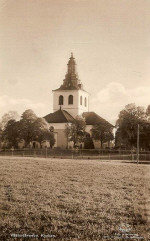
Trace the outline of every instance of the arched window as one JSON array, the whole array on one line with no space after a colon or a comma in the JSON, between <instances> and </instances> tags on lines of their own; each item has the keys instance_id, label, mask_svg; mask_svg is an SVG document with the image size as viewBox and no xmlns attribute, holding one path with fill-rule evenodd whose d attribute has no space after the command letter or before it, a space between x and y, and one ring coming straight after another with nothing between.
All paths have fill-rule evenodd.
<instances>
[{"instance_id":1,"label":"arched window","mask_svg":"<svg viewBox=\"0 0 150 241\"><path fill-rule=\"evenodd\" d=\"M80 105L82 105L82 96L80 96Z\"/></svg>"},{"instance_id":2,"label":"arched window","mask_svg":"<svg viewBox=\"0 0 150 241\"><path fill-rule=\"evenodd\" d=\"M73 96L71 95L69 95L68 100L68 104L73 104Z\"/></svg>"},{"instance_id":3,"label":"arched window","mask_svg":"<svg viewBox=\"0 0 150 241\"><path fill-rule=\"evenodd\" d=\"M87 105L87 101L86 96L84 102L85 108Z\"/></svg>"},{"instance_id":4,"label":"arched window","mask_svg":"<svg viewBox=\"0 0 150 241\"><path fill-rule=\"evenodd\" d=\"M59 105L63 105L63 99L64 99L62 95L60 95L59 98Z\"/></svg>"}]
</instances>

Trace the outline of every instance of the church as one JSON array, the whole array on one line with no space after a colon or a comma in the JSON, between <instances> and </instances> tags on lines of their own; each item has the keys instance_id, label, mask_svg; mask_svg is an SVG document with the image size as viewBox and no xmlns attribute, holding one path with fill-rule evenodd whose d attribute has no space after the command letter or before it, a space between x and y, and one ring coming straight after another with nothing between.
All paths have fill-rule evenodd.
<instances>
[{"instance_id":1,"label":"church","mask_svg":"<svg viewBox=\"0 0 150 241\"><path fill-rule=\"evenodd\" d=\"M71 56L68 62L67 67L67 72L63 81L62 85L57 89L53 90L53 112L43 117L49 123L50 129L54 132L55 142L55 147L63 148L72 147L70 142L69 144L67 138L65 135L65 131L66 125L74 122L76 116L81 116L85 118L86 124L86 132L90 134L90 131L95 124L107 122L107 125L110 125L111 129L113 126L94 112L89 112L89 93L84 89L82 84L79 79L76 67L76 62L72 52ZM98 141L94 141L94 147L99 149L100 144ZM105 143L105 146L108 146L108 143Z\"/></svg>"}]
</instances>

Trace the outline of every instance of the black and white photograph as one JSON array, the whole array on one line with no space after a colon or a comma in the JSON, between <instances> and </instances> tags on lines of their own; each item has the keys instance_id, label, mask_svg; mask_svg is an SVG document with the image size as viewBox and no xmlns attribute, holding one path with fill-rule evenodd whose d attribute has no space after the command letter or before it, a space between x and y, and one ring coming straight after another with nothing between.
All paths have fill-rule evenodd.
<instances>
[{"instance_id":1,"label":"black and white photograph","mask_svg":"<svg viewBox=\"0 0 150 241\"><path fill-rule=\"evenodd\" d=\"M150 241L150 0L0 0L0 241L52 240L63 241Z\"/></svg>"}]
</instances>

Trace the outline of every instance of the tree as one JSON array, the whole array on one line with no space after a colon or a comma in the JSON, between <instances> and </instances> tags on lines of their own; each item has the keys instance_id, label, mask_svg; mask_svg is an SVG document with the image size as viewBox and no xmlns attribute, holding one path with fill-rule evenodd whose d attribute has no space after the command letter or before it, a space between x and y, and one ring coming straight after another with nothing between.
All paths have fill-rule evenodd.
<instances>
[{"instance_id":1,"label":"tree","mask_svg":"<svg viewBox=\"0 0 150 241\"><path fill-rule=\"evenodd\" d=\"M0 128L3 130L7 124L9 120L18 120L20 118L19 114L15 111L9 111L9 112L4 114L1 119L0 124Z\"/></svg>"},{"instance_id":2,"label":"tree","mask_svg":"<svg viewBox=\"0 0 150 241\"><path fill-rule=\"evenodd\" d=\"M41 146L42 141L46 141L46 140L50 142L51 149L54 146L55 142L54 135L53 131L50 130L49 125L44 118L37 118L34 123L34 130L36 138L35 140L39 142Z\"/></svg>"},{"instance_id":3,"label":"tree","mask_svg":"<svg viewBox=\"0 0 150 241\"><path fill-rule=\"evenodd\" d=\"M43 118L38 118L33 111L29 109L29 110L24 111L21 117L19 128L19 136L20 140L24 140L25 141L25 145L27 146L31 143L29 142L36 141L40 143L41 146L42 141L46 141L46 140L50 142L50 145L52 148L55 143L54 134L49 130L49 126L45 119Z\"/></svg>"},{"instance_id":4,"label":"tree","mask_svg":"<svg viewBox=\"0 0 150 241\"><path fill-rule=\"evenodd\" d=\"M86 126L85 119L80 116L77 116L74 122L69 125L69 123L66 127L65 132L66 137L67 135L67 140L69 141L73 141L74 145L74 147L77 145L81 144L84 140L85 136L85 128Z\"/></svg>"},{"instance_id":5,"label":"tree","mask_svg":"<svg viewBox=\"0 0 150 241\"><path fill-rule=\"evenodd\" d=\"M53 132L49 129L49 125L44 118L38 118L33 111L29 109L29 110L24 111L19 122L14 119L12 119L8 120L11 115L6 115L4 116L8 118L2 118L5 119L5 124L3 130L0 127L0 141L3 141L3 145L9 148L13 146L13 147L17 147L19 141L24 140L25 142L25 146L27 146L33 141L37 141L41 144L43 140L44 141L49 141L52 148L55 143L55 141ZM6 121L8 119L7 124Z\"/></svg>"},{"instance_id":6,"label":"tree","mask_svg":"<svg viewBox=\"0 0 150 241\"><path fill-rule=\"evenodd\" d=\"M146 114L147 120L148 121L150 122L150 106L149 104L146 110Z\"/></svg>"},{"instance_id":7,"label":"tree","mask_svg":"<svg viewBox=\"0 0 150 241\"><path fill-rule=\"evenodd\" d=\"M4 138L5 140L6 147L7 147L9 143L7 137L8 137L8 133L7 130L9 127L10 129L10 127L12 123L10 122L8 126L7 125L8 123L10 120L14 120L15 121L19 119L20 118L17 112L15 111L9 111L9 112L4 114L1 119L0 124L0 146L2 146L3 148L4 144ZM5 129L6 127L7 126L7 128L6 131ZM12 128L14 128L13 126ZM3 131L5 130L5 132ZM6 134L7 131L7 135ZM7 142L6 140L7 139Z\"/></svg>"},{"instance_id":8,"label":"tree","mask_svg":"<svg viewBox=\"0 0 150 241\"><path fill-rule=\"evenodd\" d=\"M19 122L12 119L10 120L9 120L5 126L5 127L2 133L2 141L3 141L5 146L8 148L12 147L12 145L15 149L16 148L18 147L19 134L18 130L19 130L18 126L19 128Z\"/></svg>"},{"instance_id":9,"label":"tree","mask_svg":"<svg viewBox=\"0 0 150 241\"><path fill-rule=\"evenodd\" d=\"M111 125L106 122L102 123L99 123L95 124L91 130L92 134L92 138L95 140L99 140L101 144L101 148L103 148L103 144L106 142L109 142L114 139L113 132L112 133L113 129L112 125Z\"/></svg>"},{"instance_id":10,"label":"tree","mask_svg":"<svg viewBox=\"0 0 150 241\"><path fill-rule=\"evenodd\" d=\"M86 136L84 140L84 149L94 149L94 144L92 139L89 133L86 133Z\"/></svg>"},{"instance_id":11,"label":"tree","mask_svg":"<svg viewBox=\"0 0 150 241\"><path fill-rule=\"evenodd\" d=\"M32 141L36 140L37 137L35 122L36 121L38 117L35 114L31 109L27 109L29 110L24 111L21 117L20 123L19 134L20 140L24 140L25 141L25 145L28 146Z\"/></svg>"},{"instance_id":12,"label":"tree","mask_svg":"<svg viewBox=\"0 0 150 241\"><path fill-rule=\"evenodd\" d=\"M0 149L2 145L2 128L0 126Z\"/></svg>"},{"instance_id":13,"label":"tree","mask_svg":"<svg viewBox=\"0 0 150 241\"><path fill-rule=\"evenodd\" d=\"M127 147L128 148L135 148L137 145L137 127L139 123L140 129L140 147L146 147L150 144L148 144L148 140L150 136L150 124L148 114L149 116L148 108L146 112L145 111L143 107L138 107L134 104L127 104L124 109L120 112L119 117L116 123L116 129L117 127L116 134L116 138L115 143L116 141L116 146L121 146L123 145Z\"/></svg>"}]
</instances>

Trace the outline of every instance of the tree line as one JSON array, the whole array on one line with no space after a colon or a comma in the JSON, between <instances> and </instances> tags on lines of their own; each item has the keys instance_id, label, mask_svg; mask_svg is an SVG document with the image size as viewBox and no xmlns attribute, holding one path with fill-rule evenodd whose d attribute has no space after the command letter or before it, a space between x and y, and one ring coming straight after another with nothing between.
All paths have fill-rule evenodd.
<instances>
[{"instance_id":1,"label":"tree line","mask_svg":"<svg viewBox=\"0 0 150 241\"><path fill-rule=\"evenodd\" d=\"M74 122L66 125L65 132L66 137L68 142L73 142L73 146L88 149L93 149L94 145L93 140L99 141L102 149L104 143L108 143L114 141L116 148L135 149L137 146L137 128L139 124L140 149L150 150L150 104L145 111L144 107L137 106L134 104L127 104L120 112L117 120L115 126L115 136L114 138L113 130L112 126L107 124L109 122L97 123L91 129L89 134L86 130L86 123L84 118L80 116L77 116ZM0 124L0 143L2 143L1 147L6 148L10 148L12 147L17 148L19 142L24 141L26 147L28 147L31 142L36 141L42 145L43 141L47 140L50 142L50 146L53 147L55 143L54 133L49 127L49 125L44 118L37 117L35 113L31 110L27 110L22 113L20 120L18 114L14 111L10 111L2 116Z\"/></svg>"},{"instance_id":2,"label":"tree line","mask_svg":"<svg viewBox=\"0 0 150 241\"><path fill-rule=\"evenodd\" d=\"M22 141L24 141L25 148L26 147L28 147L32 141L36 141L40 143L40 146L44 140L49 140L51 147L55 144L54 134L50 131L48 123L46 122L44 118L40 118L36 116L36 115L31 109L24 111L22 115L21 116L20 120L18 120L19 116L16 111L9 111L8 113L4 114L1 120L0 125L0 140L2 144L2 148L12 148L10 147L18 148L18 143Z\"/></svg>"}]
</instances>

